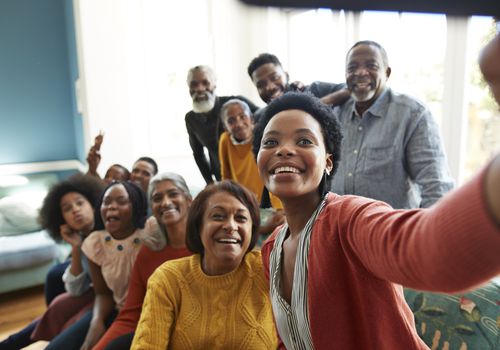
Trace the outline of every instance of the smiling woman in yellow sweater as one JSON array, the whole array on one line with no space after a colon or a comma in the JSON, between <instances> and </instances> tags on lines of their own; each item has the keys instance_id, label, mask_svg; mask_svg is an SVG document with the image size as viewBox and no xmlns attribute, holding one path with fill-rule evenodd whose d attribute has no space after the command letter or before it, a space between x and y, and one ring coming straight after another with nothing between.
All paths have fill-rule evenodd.
<instances>
[{"instance_id":1,"label":"smiling woman in yellow sweater","mask_svg":"<svg viewBox=\"0 0 500 350\"><path fill-rule=\"evenodd\" d=\"M226 180L209 186L202 191L193 202L188 216L186 245L195 255L167 262L158 268L148 281L148 288L139 324L132 345L132 349L256 349L276 349L278 344L268 292L268 287L263 270L260 251L252 251L258 238L259 210L255 196L235 182Z\"/></svg>"}]
</instances>

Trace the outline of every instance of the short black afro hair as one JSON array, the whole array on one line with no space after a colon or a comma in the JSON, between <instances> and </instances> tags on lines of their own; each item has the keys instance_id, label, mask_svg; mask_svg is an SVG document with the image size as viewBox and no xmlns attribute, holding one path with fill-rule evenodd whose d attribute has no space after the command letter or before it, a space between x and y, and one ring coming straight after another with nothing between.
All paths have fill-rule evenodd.
<instances>
[{"instance_id":1,"label":"short black afro hair","mask_svg":"<svg viewBox=\"0 0 500 350\"><path fill-rule=\"evenodd\" d=\"M256 158L261 146L264 129L272 118L277 114L282 111L295 109L303 111L312 116L321 125L325 146L326 152L332 154L332 160L333 166L329 176L327 175L325 181L320 184L320 193L322 194L329 190L331 181L338 168L340 157L342 134L340 126L335 117L332 108L322 103L317 97L307 93L288 92L274 100L265 108L265 112L260 118L254 129L253 147L253 151Z\"/></svg>"},{"instance_id":2,"label":"short black afro hair","mask_svg":"<svg viewBox=\"0 0 500 350\"><path fill-rule=\"evenodd\" d=\"M258 69L261 66L265 64L271 63L275 65L275 66L279 66L282 67L282 65L278 58L275 55L267 53L261 53L261 54L253 59L252 60L249 65L247 69L247 71L251 79L254 71Z\"/></svg>"}]
</instances>

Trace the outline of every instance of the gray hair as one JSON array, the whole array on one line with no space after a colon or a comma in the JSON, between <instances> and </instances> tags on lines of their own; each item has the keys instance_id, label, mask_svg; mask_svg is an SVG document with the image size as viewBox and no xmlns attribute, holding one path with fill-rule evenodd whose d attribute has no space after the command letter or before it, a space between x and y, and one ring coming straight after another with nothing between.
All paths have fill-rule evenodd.
<instances>
[{"instance_id":1,"label":"gray hair","mask_svg":"<svg viewBox=\"0 0 500 350\"><path fill-rule=\"evenodd\" d=\"M387 53L385 49L377 42L370 40L363 40L355 43L349 50L346 56L346 58L347 58L352 50L358 46L363 45L371 46L376 48L380 52L382 59L384 66L385 64L385 68L389 68L389 62Z\"/></svg>"},{"instance_id":2,"label":"gray hair","mask_svg":"<svg viewBox=\"0 0 500 350\"><path fill-rule=\"evenodd\" d=\"M187 80L187 84L190 85L192 79L195 71L199 70L205 72L207 75L209 80L214 84L215 84L217 79L215 73L212 68L206 65L198 65L194 67L193 67L188 71Z\"/></svg>"},{"instance_id":3,"label":"gray hair","mask_svg":"<svg viewBox=\"0 0 500 350\"><path fill-rule=\"evenodd\" d=\"M148 201L151 202L153 193L159 183L165 181L171 181L178 189L182 191L187 198L192 199L192 197L188 187L184 179L181 175L171 172L163 172L165 173L160 173L151 178L148 189Z\"/></svg>"},{"instance_id":4,"label":"gray hair","mask_svg":"<svg viewBox=\"0 0 500 350\"><path fill-rule=\"evenodd\" d=\"M246 115L253 119L252 113L250 109L250 108L246 102L239 99L232 99L223 104L223 105L220 112L220 118L224 124L227 117L227 110L231 105L236 104L240 105Z\"/></svg>"}]
</instances>

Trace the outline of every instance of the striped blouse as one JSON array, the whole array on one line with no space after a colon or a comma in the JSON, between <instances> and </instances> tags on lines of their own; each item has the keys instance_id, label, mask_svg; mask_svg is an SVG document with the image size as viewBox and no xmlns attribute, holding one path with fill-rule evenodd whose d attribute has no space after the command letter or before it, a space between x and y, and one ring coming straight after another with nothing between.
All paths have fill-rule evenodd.
<instances>
[{"instance_id":1,"label":"striped blouse","mask_svg":"<svg viewBox=\"0 0 500 350\"><path fill-rule=\"evenodd\" d=\"M279 335L288 350L303 350L314 349L310 330L308 313L307 294L308 257L311 233L313 224L325 205L327 196L326 195L322 201L313 213L300 234L295 264L291 300L291 306L281 295L281 264L282 248L288 229L288 224L284 225L278 234L272 251L270 257L270 290L272 306L276 322Z\"/></svg>"}]
</instances>

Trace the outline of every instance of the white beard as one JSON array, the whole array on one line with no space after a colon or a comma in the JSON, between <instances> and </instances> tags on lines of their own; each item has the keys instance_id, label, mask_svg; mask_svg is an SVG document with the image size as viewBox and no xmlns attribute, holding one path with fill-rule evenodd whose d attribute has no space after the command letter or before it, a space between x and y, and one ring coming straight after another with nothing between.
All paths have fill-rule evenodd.
<instances>
[{"instance_id":1,"label":"white beard","mask_svg":"<svg viewBox=\"0 0 500 350\"><path fill-rule=\"evenodd\" d=\"M351 93L351 96L355 102L364 102L368 101L373 98L373 97L375 94L375 90L371 90L369 91L361 94L354 92Z\"/></svg>"},{"instance_id":2,"label":"white beard","mask_svg":"<svg viewBox=\"0 0 500 350\"><path fill-rule=\"evenodd\" d=\"M193 104L192 102L193 107L193 111L196 113L204 113L208 112L212 110L215 104L215 101L216 97L214 93L207 92L203 94L206 94L208 98L209 99L200 101L195 101L193 97Z\"/></svg>"}]
</instances>

